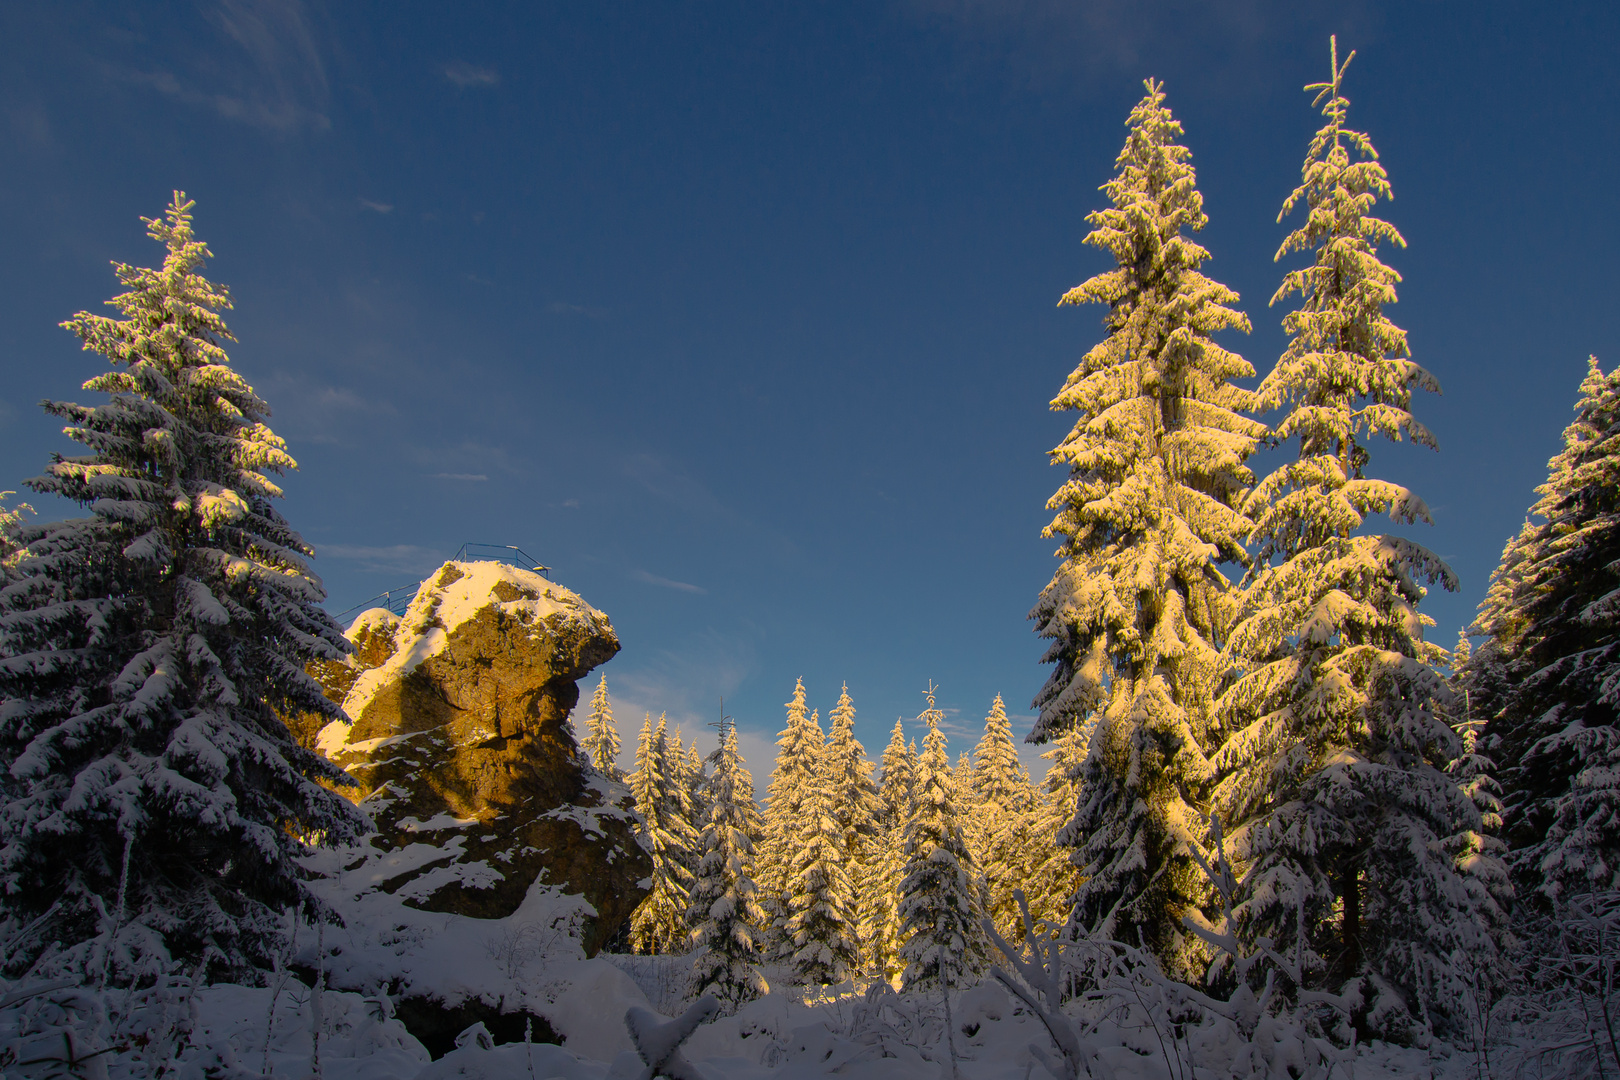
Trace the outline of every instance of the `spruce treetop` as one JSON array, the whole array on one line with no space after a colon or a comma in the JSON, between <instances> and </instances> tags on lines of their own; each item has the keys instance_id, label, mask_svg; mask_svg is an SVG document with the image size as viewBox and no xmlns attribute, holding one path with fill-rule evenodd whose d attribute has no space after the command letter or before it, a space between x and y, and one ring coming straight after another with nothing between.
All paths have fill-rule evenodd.
<instances>
[{"instance_id":1,"label":"spruce treetop","mask_svg":"<svg viewBox=\"0 0 1620 1080\"><path fill-rule=\"evenodd\" d=\"M998 693L985 720L984 732L974 751L973 766L973 786L979 797L1006 812L1023 812L1029 810L1033 801L1033 790L1029 775L1018 758L1003 700Z\"/></svg>"},{"instance_id":2,"label":"spruce treetop","mask_svg":"<svg viewBox=\"0 0 1620 1080\"><path fill-rule=\"evenodd\" d=\"M1367 440L1374 436L1438 448L1434 435L1409 412L1414 388L1439 393L1438 380L1410 359L1406 334L1387 317L1383 308L1396 302L1399 274L1379 259L1379 244L1406 245L1395 226L1370 214L1377 202L1394 198L1388 176L1368 136L1345 125L1349 102L1342 92L1342 80L1355 52L1340 63L1334 38L1330 81L1308 85L1328 122L1313 137L1302 168L1302 181L1283 203L1278 222L1303 204L1307 219L1286 237L1275 256L1278 261L1295 252L1313 253L1312 265L1289 271L1271 301L1273 305L1297 293L1301 305L1283 319L1291 343L1257 390L1261 409L1290 409L1275 431L1280 440L1299 440L1299 458L1265 478L1253 491L1247 507L1254 516L1261 564L1276 554L1286 556L1356 530L1367 513L1390 513L1398 522L1431 521L1426 504L1402 486L1364 477Z\"/></svg>"},{"instance_id":3,"label":"spruce treetop","mask_svg":"<svg viewBox=\"0 0 1620 1080\"><path fill-rule=\"evenodd\" d=\"M1238 294L1198 272L1209 253L1187 236L1207 223L1188 150L1175 142L1183 130L1164 103L1163 85L1148 80L1145 95L1128 117L1129 134L1105 190L1112 204L1089 215L1088 244L1111 252L1117 265L1068 291L1060 304L1105 303L1107 337L1086 353L1050 407L1080 413L1066 440L1049 454L1070 476L1047 504L1056 514L1042 536L1062 538L1056 554L1065 561L1031 613L1040 634L1053 640L1043 660L1057 665L1035 702L1040 714L1030 738L1044 743L1104 704L1112 681L1170 668L1197 682L1192 670L1212 666L1229 584L1214 565L1221 560L1245 564L1249 522L1236 508L1253 478L1244 463L1266 428L1247 417L1255 397L1229 380L1255 374L1246 360L1216 343L1211 336L1226 329L1249 330L1248 318L1233 308ZM1185 699L1196 709L1203 690Z\"/></svg>"}]
</instances>

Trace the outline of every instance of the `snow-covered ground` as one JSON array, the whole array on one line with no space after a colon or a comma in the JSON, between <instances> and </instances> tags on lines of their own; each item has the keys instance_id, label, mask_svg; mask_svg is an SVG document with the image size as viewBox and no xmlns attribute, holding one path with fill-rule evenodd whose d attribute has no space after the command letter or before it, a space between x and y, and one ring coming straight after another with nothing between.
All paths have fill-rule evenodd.
<instances>
[{"instance_id":1,"label":"snow-covered ground","mask_svg":"<svg viewBox=\"0 0 1620 1080\"><path fill-rule=\"evenodd\" d=\"M1490 1061L1437 1040L1425 1049L1373 1043L1348 1054L1322 1039L1307 1039L1297 1022L1241 1002L1214 1002L1131 961L1090 967L1092 989L1051 1012L1046 968L1026 963L1012 978L1022 998L992 977L950 996L899 994L885 984L844 984L812 993L790 984L787 969L764 968L773 992L726 1017L695 1013L687 989L692 956L583 956L575 935L580 899L536 886L517 913L497 921L417 910L376 887L413 854L409 848L363 860L322 852L310 860L320 894L345 918L343 927L298 925L279 974L269 986L193 985L185 975L170 975L139 991L0 981L0 1080L251 1080L442 1080L650 1080L644 1050L675 1080L797 1080L824 1076L879 1080L1220 1080L1353 1076L1362 1080L1613 1076L1599 1017L1526 1011L1497 1025ZM494 1038L485 1026L470 1024L437 1061L394 1013L423 999L535 1017L559 1043ZM685 1014L693 1030L676 1048L671 1024Z\"/></svg>"},{"instance_id":2,"label":"snow-covered ground","mask_svg":"<svg viewBox=\"0 0 1620 1080\"><path fill-rule=\"evenodd\" d=\"M476 1029L436 1062L389 1012L386 996L328 991L322 995L318 1074L312 1037L315 994L295 980L280 989L219 985L138 995L62 990L15 1002L26 986L0 988L0 1076L15 1077L79 1076L89 1080L121 1080L174 1074L182 1080L268 1076L293 1080L319 1075L328 1080L438 1080L455 1077L471 1080L635 1080L645 1069L624 1022L630 1009L646 1009L659 1024L671 1018L654 1012L639 986L608 958L559 963L542 977L557 992L541 1009L564 1040L562 1045L516 1042L494 1045ZM783 1080L834 1075L859 1080L1021 1080L1046 1077L1030 1046L1053 1046L1041 1022L996 985L988 983L953 996L954 1047L947 1045L942 1002L879 991L807 1004L794 993L772 993L732 1015L700 1025L680 1049L699 1075L714 1080ZM1099 1028L1096 1075L1121 1080L1191 1080L1238 1075L1218 1047L1162 1046L1155 1034L1124 1022ZM1361 1080L1417 1077L1460 1078L1478 1075L1474 1059L1440 1044L1426 1051L1375 1044L1359 1052L1350 1071Z\"/></svg>"}]
</instances>

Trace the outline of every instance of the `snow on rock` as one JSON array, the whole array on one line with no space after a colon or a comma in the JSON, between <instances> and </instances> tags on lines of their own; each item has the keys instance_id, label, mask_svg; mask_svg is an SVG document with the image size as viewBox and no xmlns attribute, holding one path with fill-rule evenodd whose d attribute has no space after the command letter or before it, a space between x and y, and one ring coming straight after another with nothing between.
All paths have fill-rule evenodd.
<instances>
[{"instance_id":1,"label":"snow on rock","mask_svg":"<svg viewBox=\"0 0 1620 1080\"><path fill-rule=\"evenodd\" d=\"M579 697L577 680L618 652L618 639L607 617L569 590L530 571L489 560L448 562L425 581L401 618L380 610L364 612L347 631L356 652L345 662L312 668L330 698L342 701L350 722L334 722L306 741L358 780L361 807L375 819L379 832L358 856L375 888L419 909L501 920L515 914L535 883L585 899L579 934L587 953L609 938L640 901L650 863L635 838L629 791L591 768L575 744L567 720Z\"/></svg>"}]
</instances>

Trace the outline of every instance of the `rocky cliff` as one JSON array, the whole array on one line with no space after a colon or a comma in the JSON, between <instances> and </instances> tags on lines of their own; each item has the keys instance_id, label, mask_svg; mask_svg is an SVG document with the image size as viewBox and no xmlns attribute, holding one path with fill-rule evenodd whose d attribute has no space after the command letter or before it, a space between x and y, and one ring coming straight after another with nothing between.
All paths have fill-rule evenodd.
<instances>
[{"instance_id":1,"label":"rocky cliff","mask_svg":"<svg viewBox=\"0 0 1620 1080\"><path fill-rule=\"evenodd\" d=\"M448 562L424 583L402 618L380 609L361 614L347 632L357 651L346 665L328 664L314 672L334 699L341 699L351 722L332 722L318 733L315 746L360 781L360 805L378 824L377 886L422 909L493 919L513 914L535 882L584 897L598 913L581 929L587 954L611 936L640 901L651 862L636 840L628 790L590 769L574 742L567 720L579 697L577 681L620 648L609 619L570 591L529 571L492 561Z\"/></svg>"}]
</instances>

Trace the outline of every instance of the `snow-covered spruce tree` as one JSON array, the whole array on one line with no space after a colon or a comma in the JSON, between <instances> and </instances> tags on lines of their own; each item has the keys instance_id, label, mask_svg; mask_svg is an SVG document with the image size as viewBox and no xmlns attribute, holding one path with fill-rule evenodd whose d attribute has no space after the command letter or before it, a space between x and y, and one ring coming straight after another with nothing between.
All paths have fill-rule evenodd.
<instances>
[{"instance_id":1,"label":"snow-covered spruce tree","mask_svg":"<svg viewBox=\"0 0 1620 1080\"><path fill-rule=\"evenodd\" d=\"M278 713L342 714L304 671L305 663L347 655L342 632L320 606L325 592L306 560L314 553L273 508L282 491L268 477L296 467L283 442L264 424L270 410L231 366L222 344L233 340L220 313L231 306L228 292L201 273L210 252L192 231L192 202L178 191L162 218L144 220L167 252L159 270L114 264L125 291L109 302L120 318L80 313L63 324L115 368L83 385L109 397L102 405L44 403L89 454L55 460L29 487L87 507L89 517L22 527L16 537L27 550L0 598L0 904L5 916L38 921L5 959L6 968L23 971L50 951L45 967L82 973L89 965L120 978L134 977L140 964L203 959L216 975L269 966L282 941L280 911L289 904L315 909L292 858L308 843L347 843L370 829L361 813L322 783L347 784L346 774L295 744Z\"/></svg>"},{"instance_id":2,"label":"snow-covered spruce tree","mask_svg":"<svg viewBox=\"0 0 1620 1080\"><path fill-rule=\"evenodd\" d=\"M788 883L787 918L784 924L786 958L791 958L796 982L809 986L836 983L846 980L859 961L858 913L844 826L840 819L840 790L834 785L835 773L824 760L806 778L800 797Z\"/></svg>"},{"instance_id":3,"label":"snow-covered spruce tree","mask_svg":"<svg viewBox=\"0 0 1620 1080\"><path fill-rule=\"evenodd\" d=\"M791 874L797 848L804 803L809 796L811 782L821 766L824 738L819 723L806 712L806 694L800 677L787 704L787 722L778 739L779 751L769 785L760 849L759 878L761 901L771 923L766 947L779 957L791 957L793 951L784 927L793 916Z\"/></svg>"},{"instance_id":4,"label":"snow-covered spruce tree","mask_svg":"<svg viewBox=\"0 0 1620 1080\"><path fill-rule=\"evenodd\" d=\"M823 756L823 768L827 771L834 796L835 814L844 834L845 868L854 889L855 903L856 936L860 946L854 967L866 971L869 959L868 936L871 911L869 891L876 884L873 875L882 858L884 842L884 806L872 777L873 767L854 731L855 707L845 684L829 717L829 728Z\"/></svg>"},{"instance_id":5,"label":"snow-covered spruce tree","mask_svg":"<svg viewBox=\"0 0 1620 1080\"><path fill-rule=\"evenodd\" d=\"M1043 781L1031 828L1031 843L1021 856L1023 887L1035 926L1057 935L1070 915L1073 898L1081 880L1074 862L1075 848L1057 841L1075 815L1079 800L1079 780L1088 752L1090 726L1070 730L1057 737L1043 756L1052 762ZM1013 935L1002 934L1010 941L1022 941L1026 930L1020 923L1013 927Z\"/></svg>"},{"instance_id":6,"label":"snow-covered spruce tree","mask_svg":"<svg viewBox=\"0 0 1620 1080\"><path fill-rule=\"evenodd\" d=\"M1084 770L1078 812L1060 840L1078 847L1084 881L1075 896L1076 915L1092 932L1148 947L1173 974L1188 975L1201 963L1202 947L1181 925L1207 891L1189 852L1205 832L1198 795L1212 774L1205 749L1232 589L1218 565L1244 562L1248 520L1234 508L1253 478L1243 463L1266 429L1241 414L1253 408L1253 395L1228 381L1254 372L1245 360L1214 342L1217 331L1250 328L1234 292L1198 272L1209 253L1186 236L1207 223L1188 150L1175 142L1183 130L1165 105L1162 84L1148 80L1146 97L1129 113L1129 134L1105 189L1113 205L1087 217L1093 228L1085 242L1113 254L1118 265L1067 292L1062 304L1104 303L1108 336L1085 355L1051 406L1080 413L1071 433L1050 455L1070 476L1047 505L1057 514L1042 535L1061 538L1061 565L1029 616L1051 644L1043 659L1056 667L1034 703L1040 712L1030 739L1044 743L1097 717Z\"/></svg>"},{"instance_id":7,"label":"snow-covered spruce tree","mask_svg":"<svg viewBox=\"0 0 1620 1080\"><path fill-rule=\"evenodd\" d=\"M1448 764L1447 771L1480 813L1480 829L1468 827L1444 839L1454 865L1473 895L1475 907L1490 930L1500 953L1515 945L1509 922L1515 894L1504 861L1507 846L1501 838L1502 818L1501 788L1496 779L1497 764L1489 751L1484 718L1472 712L1468 681L1473 647L1464 629L1449 659L1448 687L1451 691L1447 720L1460 741L1461 753Z\"/></svg>"},{"instance_id":8,"label":"snow-covered spruce tree","mask_svg":"<svg viewBox=\"0 0 1620 1080\"><path fill-rule=\"evenodd\" d=\"M988 944L984 933L979 872L964 841L944 734L938 729L944 714L936 707L933 687L927 693L928 707L920 718L929 726L917 771L915 810L904 830L905 869L899 888L898 914L901 943L897 958L904 963L903 988L909 991L947 990L971 985L988 964Z\"/></svg>"},{"instance_id":9,"label":"snow-covered spruce tree","mask_svg":"<svg viewBox=\"0 0 1620 1080\"><path fill-rule=\"evenodd\" d=\"M846 684L842 687L840 697L829 715L829 729L822 762L835 802L835 813L845 837L844 843L852 864L851 873L855 873L854 866L867 861L868 852L880 829L883 806L872 778L873 767L854 732L855 709Z\"/></svg>"},{"instance_id":10,"label":"snow-covered spruce tree","mask_svg":"<svg viewBox=\"0 0 1620 1080\"><path fill-rule=\"evenodd\" d=\"M1501 775L1512 867L1525 896L1544 906L1566 894L1620 889L1620 613L1620 368L1604 374L1594 358L1580 387L1575 419L1563 432L1563 449L1549 461L1548 476L1523 532L1509 544L1474 629L1490 636L1470 669L1469 688L1496 708L1486 728L1505 767Z\"/></svg>"},{"instance_id":11,"label":"snow-covered spruce tree","mask_svg":"<svg viewBox=\"0 0 1620 1080\"><path fill-rule=\"evenodd\" d=\"M863 969L871 975L892 981L904 968L898 957L900 926L898 915L898 883L905 872L904 829L913 812L917 763L914 748L907 748L903 719L898 718L881 759L878 827L869 860L865 863L859 886L859 911Z\"/></svg>"},{"instance_id":12,"label":"snow-covered spruce tree","mask_svg":"<svg viewBox=\"0 0 1620 1080\"><path fill-rule=\"evenodd\" d=\"M701 824L707 817L706 796L704 792L706 781L703 758L694 745L684 746L682 730L678 726L666 746L665 755L672 783L667 792L672 814L676 814L691 827L692 844L687 849L688 869L695 872L698 855L696 840Z\"/></svg>"},{"instance_id":13,"label":"snow-covered spruce tree","mask_svg":"<svg viewBox=\"0 0 1620 1080\"><path fill-rule=\"evenodd\" d=\"M914 743L908 747L905 737L903 719L897 718L890 740L881 757L879 782L882 822L887 829L902 828L909 819L914 805L918 762Z\"/></svg>"},{"instance_id":14,"label":"snow-covered spruce tree","mask_svg":"<svg viewBox=\"0 0 1620 1080\"><path fill-rule=\"evenodd\" d=\"M620 779L621 775L616 763L621 744L614 722L604 674L594 692L591 700L587 734L581 746L595 769L613 779Z\"/></svg>"},{"instance_id":15,"label":"snow-covered spruce tree","mask_svg":"<svg viewBox=\"0 0 1620 1080\"><path fill-rule=\"evenodd\" d=\"M687 761L685 773L687 781L687 793L690 810L690 818L695 827L707 820L710 795L708 789L710 779L706 772L705 760L697 748L695 741L686 748Z\"/></svg>"},{"instance_id":16,"label":"snow-covered spruce tree","mask_svg":"<svg viewBox=\"0 0 1620 1080\"><path fill-rule=\"evenodd\" d=\"M757 902L753 838L761 833L762 822L754 800L752 779L739 753L735 726L728 726L717 750L709 757L713 765L707 822L700 841L701 853L687 917L695 957L690 996L713 993L728 1014L769 990L758 969L764 913Z\"/></svg>"},{"instance_id":17,"label":"snow-covered spruce tree","mask_svg":"<svg viewBox=\"0 0 1620 1080\"><path fill-rule=\"evenodd\" d=\"M1032 856L1042 840L1036 834L1039 797L1018 757L1003 699L998 694L985 721L983 734L975 749L971 775L977 814L980 818L978 859L983 870L989 898L986 913L1009 941L1021 940L1022 920L1013 891L1028 890Z\"/></svg>"},{"instance_id":18,"label":"snow-covered spruce tree","mask_svg":"<svg viewBox=\"0 0 1620 1080\"><path fill-rule=\"evenodd\" d=\"M1451 571L1429 550L1396 535L1357 535L1367 514L1386 513L1398 522L1429 521L1428 509L1409 490L1367 475L1370 440L1407 438L1433 448L1433 436L1409 413L1413 389L1439 390L1433 377L1409 358L1405 335L1384 313L1400 278L1377 256L1379 243L1403 243L1393 226L1369 215L1376 202L1391 195L1387 176L1367 136L1347 128L1336 45L1330 82L1313 85L1328 121L1311 142L1300 183L1278 217L1304 205L1308 219L1285 239L1276 257L1307 251L1313 262L1286 275L1273 303L1298 292L1301 306L1283 319L1290 345L1258 389L1262 408L1287 410L1276 435L1298 445L1297 457L1261 480L1247 501L1258 558L1226 649L1240 677L1224 692L1217 711L1228 734L1214 760L1220 776L1214 800L1247 871L1238 915L1251 935L1268 937L1282 955L1295 949L1300 908L1309 940L1302 942L1312 983L1358 987L1364 1000L1356 1021L1363 1032L1402 1038L1432 1010L1457 1008L1464 987L1450 958L1460 950L1486 964L1493 952L1468 890L1443 850L1442 838L1481 827L1477 808L1443 770L1462 748L1443 717L1448 691L1434 666L1446 653L1421 637L1430 620L1416 609L1427 581L1456 587Z\"/></svg>"},{"instance_id":19,"label":"snow-covered spruce tree","mask_svg":"<svg viewBox=\"0 0 1620 1080\"><path fill-rule=\"evenodd\" d=\"M685 800L682 783L673 775L666 719L662 714L655 726L649 713L641 730L636 753L636 767L627 780L642 820L641 833L653 862L651 890L632 914L628 935L633 949L642 953L666 953L683 951L687 938L686 915L691 902L693 852L697 839L681 807Z\"/></svg>"},{"instance_id":20,"label":"snow-covered spruce tree","mask_svg":"<svg viewBox=\"0 0 1620 1080\"><path fill-rule=\"evenodd\" d=\"M1501 723L1496 720L1506 705L1510 691L1529 674L1522 668L1525 662L1517 647L1525 622L1515 600L1526 559L1536 545L1539 529L1527 519L1518 533L1508 541L1469 633L1485 639L1473 647L1461 666L1456 688L1465 695L1467 713L1485 724L1481 735L1494 756L1500 754L1502 738Z\"/></svg>"}]
</instances>

